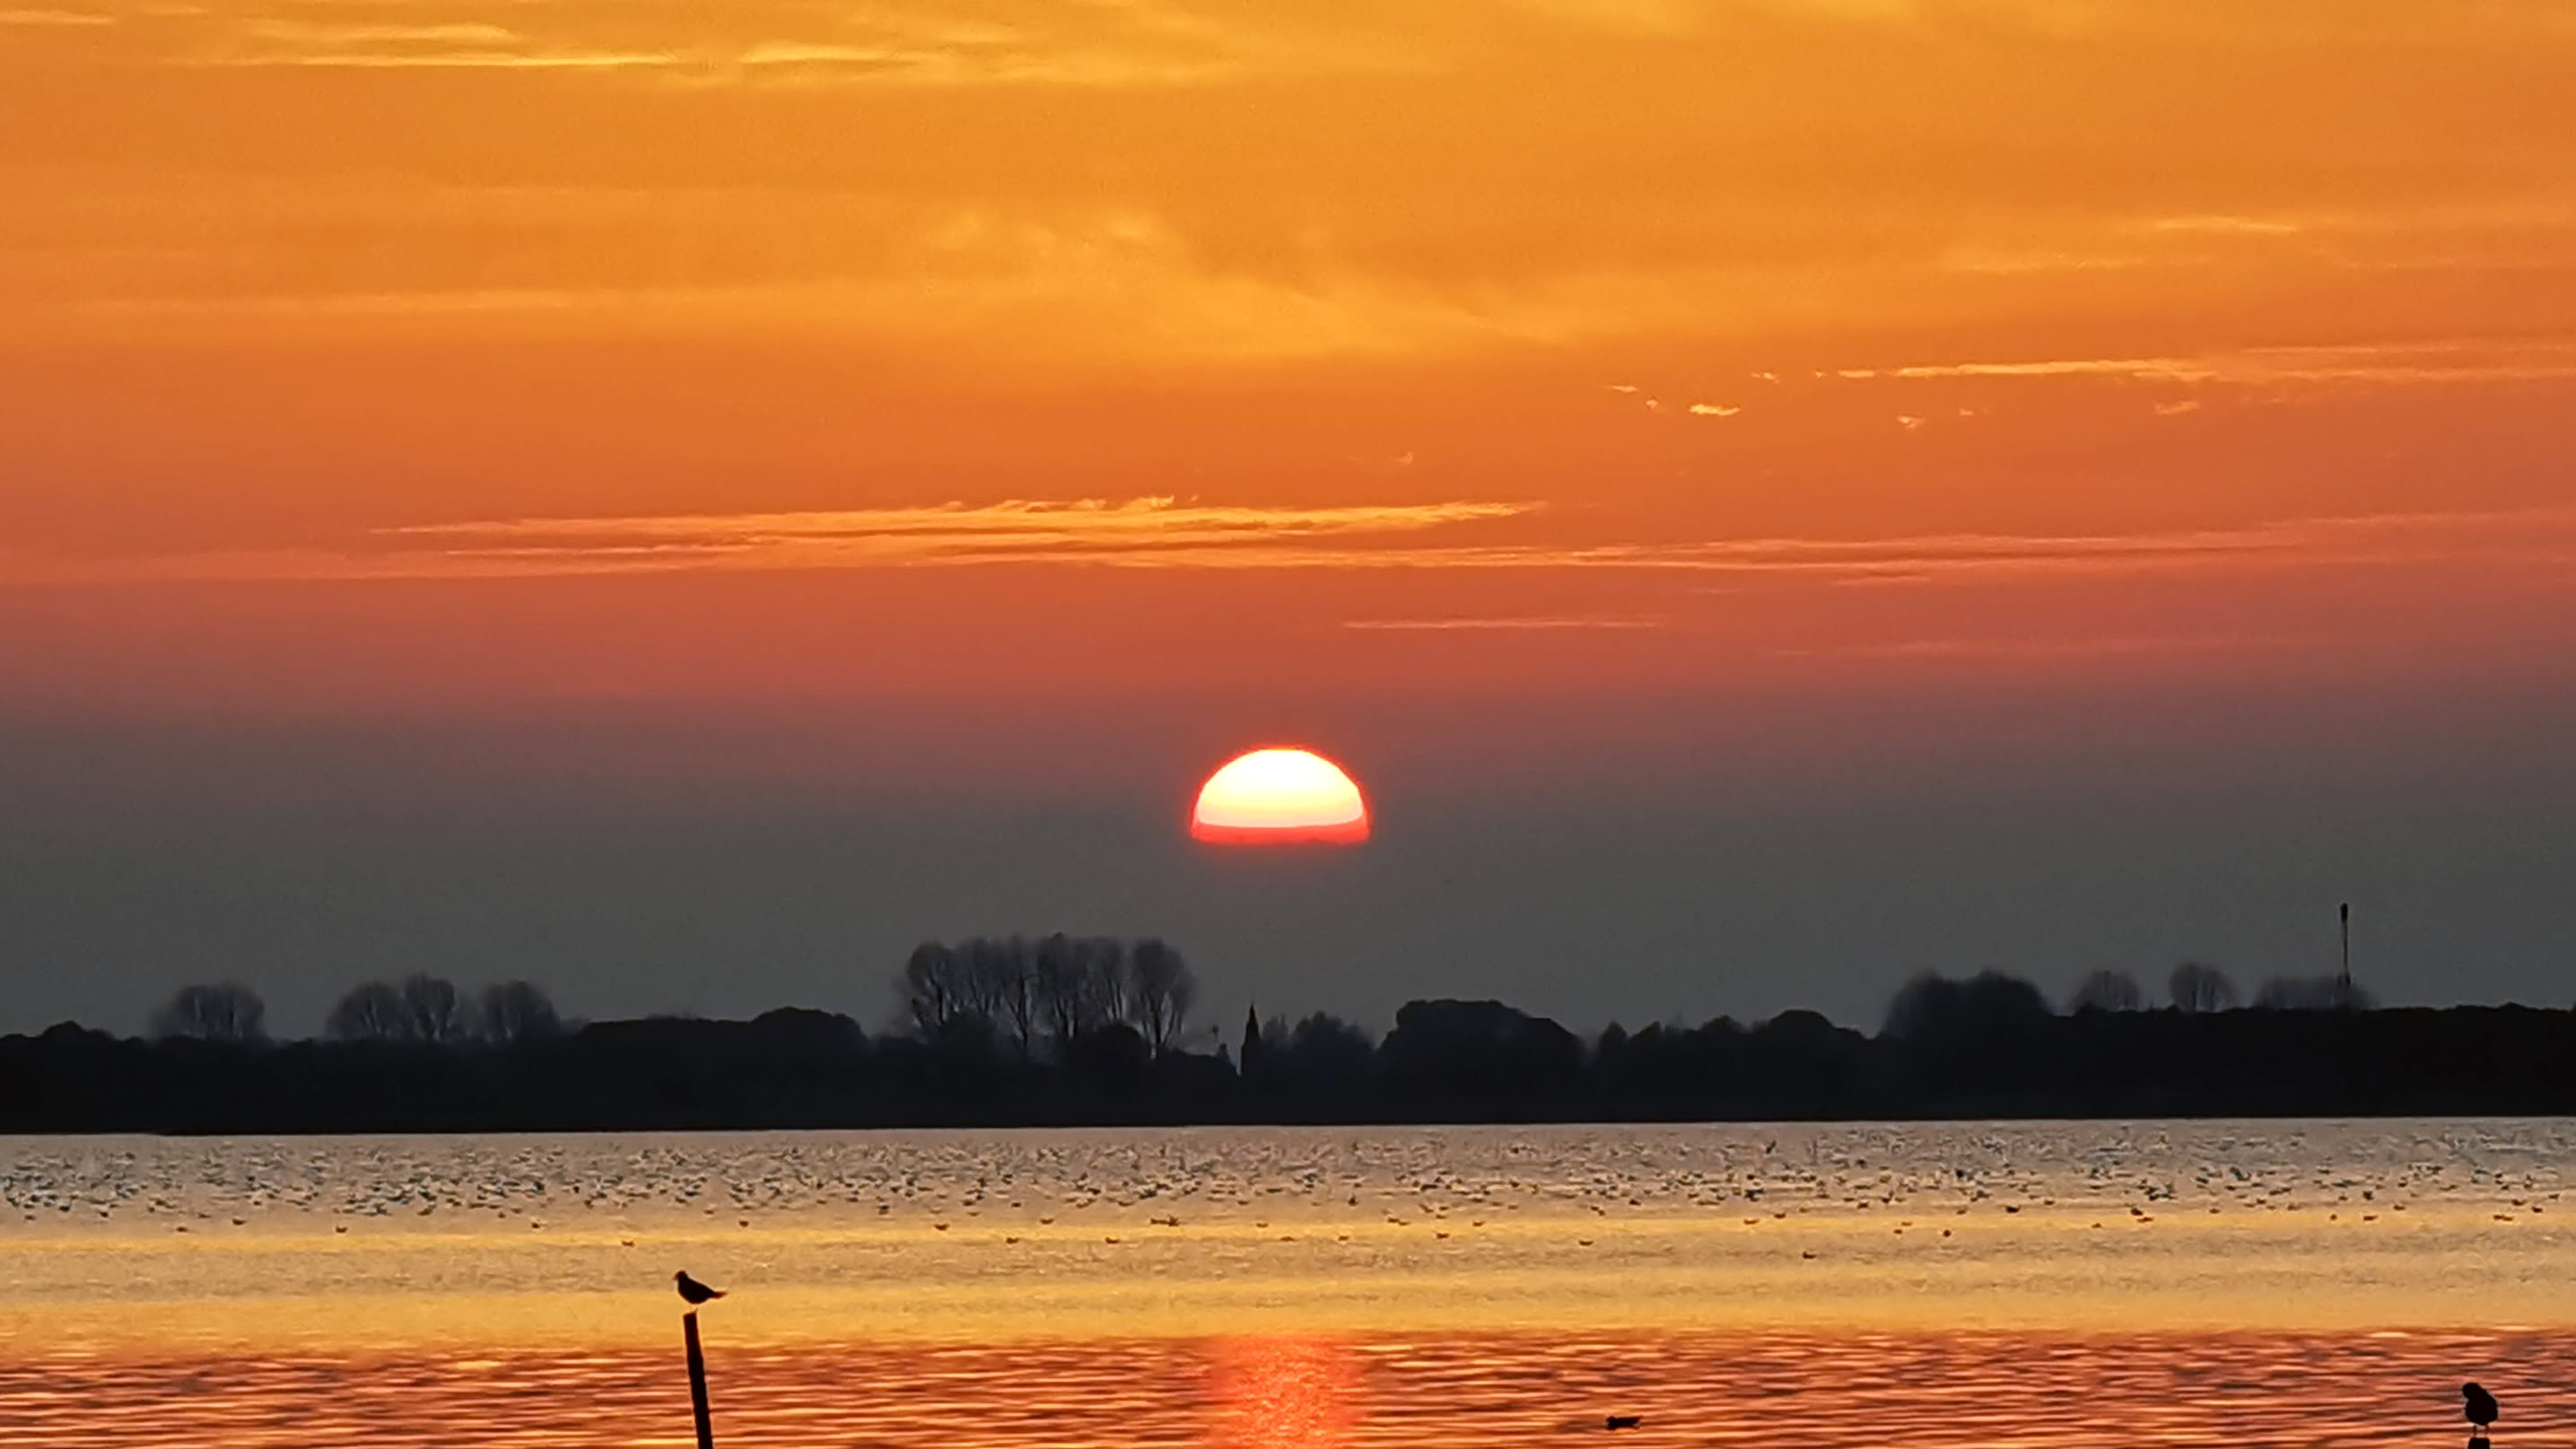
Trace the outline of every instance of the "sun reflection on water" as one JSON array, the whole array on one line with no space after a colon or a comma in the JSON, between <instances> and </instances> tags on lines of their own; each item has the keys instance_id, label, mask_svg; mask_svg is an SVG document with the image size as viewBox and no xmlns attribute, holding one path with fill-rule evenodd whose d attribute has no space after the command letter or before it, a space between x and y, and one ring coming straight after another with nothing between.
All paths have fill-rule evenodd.
<instances>
[{"instance_id":1,"label":"sun reflection on water","mask_svg":"<svg viewBox=\"0 0 2576 1449\"><path fill-rule=\"evenodd\" d=\"M2093 1449L2108 1444L2353 1446L2457 1444L2457 1383L2471 1377L2498 1388L2515 1423L2542 1427L2576 1418L2576 1335L2382 1332L2343 1335L1723 1334L1541 1333L974 1344L856 1343L830 1348L707 1349L720 1444L747 1446L863 1445L899 1449L1482 1449L1501 1444L1590 1442L1612 1412L1642 1419L1617 1449L1755 1445L1789 1436L1818 1449ZM219 1449L368 1444L371 1448L586 1449L690 1443L687 1392L675 1335L668 1350L343 1359L317 1355L182 1360L55 1354L19 1341L0 1365L0 1419L10 1449Z\"/></svg>"},{"instance_id":2,"label":"sun reflection on water","mask_svg":"<svg viewBox=\"0 0 2576 1449\"><path fill-rule=\"evenodd\" d=\"M1357 1421L1362 1394L1358 1365L1344 1344L1326 1338L1263 1337L1219 1340L1211 1345L1211 1369L1207 1379L1212 1411L1207 1442L1214 1449L1342 1449Z\"/></svg>"}]
</instances>

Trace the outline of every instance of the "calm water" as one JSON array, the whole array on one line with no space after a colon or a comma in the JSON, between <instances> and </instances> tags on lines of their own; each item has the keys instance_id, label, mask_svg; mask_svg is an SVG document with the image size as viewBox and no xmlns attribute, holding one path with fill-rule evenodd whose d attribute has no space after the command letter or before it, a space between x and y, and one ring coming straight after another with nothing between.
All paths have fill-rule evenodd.
<instances>
[{"instance_id":1,"label":"calm water","mask_svg":"<svg viewBox=\"0 0 2576 1449\"><path fill-rule=\"evenodd\" d=\"M737 1290L704 1314L721 1443L744 1445L1342 1445L1418 1449L1600 1432L1603 1414L1642 1414L1635 1446L1779 1438L1858 1445L2456 1443L2456 1384L2478 1377L2507 1401L2505 1443L2567 1442L2576 1414L2576 1238L2564 1226L2576 1123L2557 1121L741 1135L212 1141L1 1139L0 1441L12 1445L639 1445L689 1442L672 1269Z\"/></svg>"}]
</instances>

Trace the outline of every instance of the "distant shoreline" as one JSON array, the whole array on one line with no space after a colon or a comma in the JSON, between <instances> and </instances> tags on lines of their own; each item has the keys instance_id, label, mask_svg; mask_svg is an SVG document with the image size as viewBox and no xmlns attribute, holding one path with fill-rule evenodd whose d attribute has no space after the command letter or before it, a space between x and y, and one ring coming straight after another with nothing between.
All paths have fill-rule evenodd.
<instances>
[{"instance_id":1,"label":"distant shoreline","mask_svg":"<svg viewBox=\"0 0 2576 1449\"><path fill-rule=\"evenodd\" d=\"M2301 1124L2576 1122L2576 1111L2519 1113L2243 1114L1954 1116L1586 1118L1292 1120L1288 1119L973 1121L959 1120L825 1124L542 1126L445 1126L350 1129L273 1126L185 1128L0 1128L0 1137L25 1139L138 1138L154 1140L435 1138L440 1137L514 1138L651 1136L712 1137L760 1134L830 1134L1256 1131L1335 1132L1526 1128L1779 1127L1887 1128L2120 1124Z\"/></svg>"},{"instance_id":2,"label":"distant shoreline","mask_svg":"<svg viewBox=\"0 0 2576 1449\"><path fill-rule=\"evenodd\" d=\"M783 1009L746 1022L669 1019L599 1022L507 1046L320 1042L238 1044L122 1038L67 1023L37 1035L0 1037L0 1134L310 1135L428 1133L1498 1125L2576 1117L2576 1012L2515 1006L2371 1010L2106 1011L1941 1020L1870 1036L1797 1011L1760 1023L1608 1030L1588 1043L1554 1023L1492 1002L1415 1002L1381 1043L1297 1029L1270 1040L1249 1032L1245 1052L1151 1051L1133 1031L1114 1025L1030 1052L994 1032L870 1036L847 1016Z\"/></svg>"}]
</instances>

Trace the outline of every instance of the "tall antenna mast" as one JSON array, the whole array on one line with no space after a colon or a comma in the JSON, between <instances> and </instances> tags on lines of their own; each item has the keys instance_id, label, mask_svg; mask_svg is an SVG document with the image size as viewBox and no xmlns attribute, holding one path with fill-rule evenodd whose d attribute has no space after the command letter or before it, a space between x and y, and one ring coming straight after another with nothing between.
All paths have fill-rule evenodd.
<instances>
[{"instance_id":1,"label":"tall antenna mast","mask_svg":"<svg viewBox=\"0 0 2576 1449\"><path fill-rule=\"evenodd\" d=\"M2346 1001L2349 1001L2352 986L2350 942L2350 906L2347 901L2340 906L2341 936L2341 967L2339 977L2339 986Z\"/></svg>"}]
</instances>

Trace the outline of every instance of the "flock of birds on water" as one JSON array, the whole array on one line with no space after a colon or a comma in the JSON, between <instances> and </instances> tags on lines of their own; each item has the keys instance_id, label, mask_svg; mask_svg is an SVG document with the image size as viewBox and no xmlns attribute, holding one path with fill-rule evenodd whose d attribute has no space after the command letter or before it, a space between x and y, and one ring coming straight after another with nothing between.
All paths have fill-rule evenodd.
<instances>
[{"instance_id":1,"label":"flock of birds on water","mask_svg":"<svg viewBox=\"0 0 2576 1449\"><path fill-rule=\"evenodd\" d=\"M2358 1227L2415 1208L2457 1207L2501 1223L2547 1223L2563 1192L2560 1163L2576 1162L2576 1130L2533 1122L2335 1137L2333 1129L1910 1126L1794 1129L1539 1129L1512 1135L1458 1135L1426 1148L1420 1133L1202 1134L1158 1138L1071 1134L1046 1145L966 1134L697 1140L463 1139L325 1145L291 1142L58 1145L0 1168L0 1207L27 1221L161 1222L182 1233L316 1214L342 1232L372 1220L598 1221L797 1220L818 1212L948 1227L979 1216L1115 1226L1126 1214L1178 1228L1184 1206L1195 1223L1297 1226L1300 1211L1352 1223L1379 1213L1391 1224L1448 1233L1508 1212L1549 1219L1744 1214L1747 1225L1800 1213L2087 1212L2143 1226L2160 1214L2287 1211ZM2500 1414L2494 1395L2470 1382L2460 1398L2477 1449ZM682 1270L671 1281L692 1312L726 1295ZM1640 1429L1645 1416L1628 1412L1587 1420L1598 1432Z\"/></svg>"},{"instance_id":2,"label":"flock of birds on water","mask_svg":"<svg viewBox=\"0 0 2576 1449\"><path fill-rule=\"evenodd\" d=\"M0 1171L0 1212L29 1223L163 1223L165 1232L221 1230L283 1213L325 1215L340 1229L423 1218L543 1227L580 1218L753 1220L778 1215L860 1214L900 1222L928 1215L939 1232L970 1218L1065 1212L1175 1226L1182 1208L1196 1221L1321 1213L1357 1222L1378 1214L1397 1226L1459 1214L1743 1216L1748 1223L1808 1212L1971 1214L2093 1210L2107 1224L2143 1225L2176 1213L2311 1212L2342 1227L2396 1226L2410 1208L2466 1207L2500 1224L2539 1224L2566 1188L2558 1163L2576 1161L2576 1133L2552 1123L2507 1130L2457 1129L2339 1143L2316 1131L1911 1128L1709 1129L1675 1132L1532 1133L1527 1141L1460 1136L1430 1150L1391 1134L1320 1134L1293 1141L1211 1133L1144 1142L1112 1135L1045 1145L997 1139L847 1137L586 1143L571 1139L448 1139L440 1142L156 1144L27 1154Z\"/></svg>"}]
</instances>

